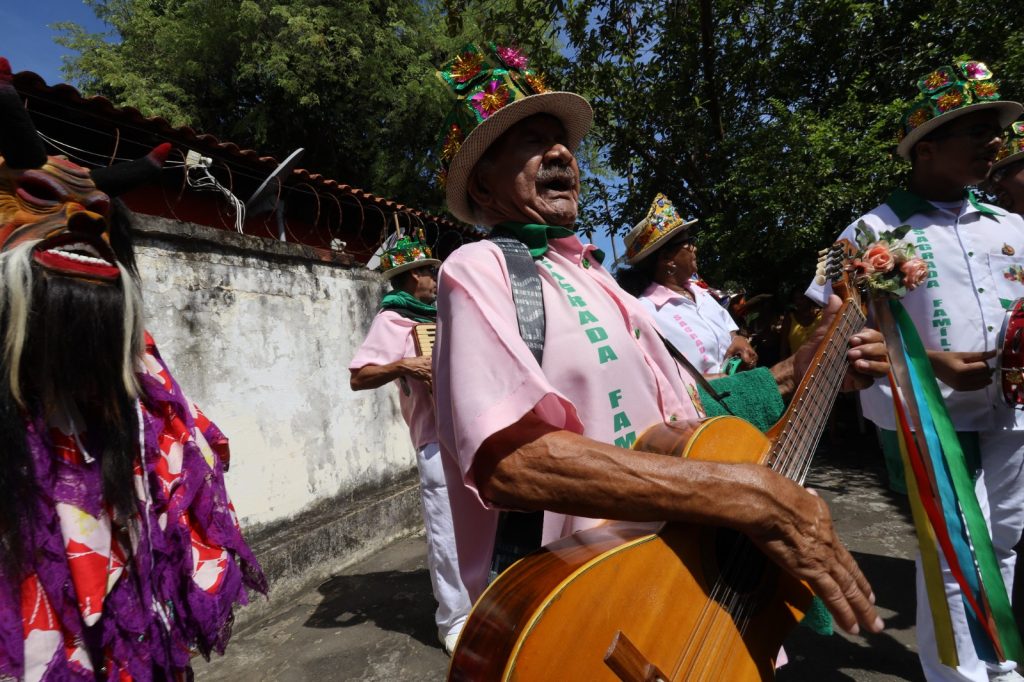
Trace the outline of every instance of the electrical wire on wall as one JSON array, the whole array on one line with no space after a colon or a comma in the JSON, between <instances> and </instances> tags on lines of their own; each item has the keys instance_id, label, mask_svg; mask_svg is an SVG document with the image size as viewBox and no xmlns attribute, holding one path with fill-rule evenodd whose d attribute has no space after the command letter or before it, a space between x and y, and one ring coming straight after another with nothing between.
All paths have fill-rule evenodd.
<instances>
[{"instance_id":1,"label":"electrical wire on wall","mask_svg":"<svg viewBox=\"0 0 1024 682\"><path fill-rule=\"evenodd\" d=\"M235 215L235 230L242 235L245 218L245 205L229 190L225 187L211 174L209 169L212 163L212 158L202 156L197 152L190 150L186 157L185 163L187 184L192 188L198 191L219 191L231 205Z\"/></svg>"}]
</instances>

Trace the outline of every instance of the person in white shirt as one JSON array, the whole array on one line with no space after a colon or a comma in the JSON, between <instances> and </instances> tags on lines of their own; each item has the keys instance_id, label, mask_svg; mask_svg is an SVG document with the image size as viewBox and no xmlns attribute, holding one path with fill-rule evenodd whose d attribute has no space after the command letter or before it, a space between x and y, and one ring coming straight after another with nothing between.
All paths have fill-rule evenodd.
<instances>
[{"instance_id":1,"label":"person in white shirt","mask_svg":"<svg viewBox=\"0 0 1024 682\"><path fill-rule=\"evenodd\" d=\"M638 298L655 320L661 333L704 375L722 374L726 360L735 356L740 358L742 368L750 368L757 364L757 355L728 312L708 291L692 280L697 270L696 251L692 232L688 228L696 222L683 220L669 199L659 193L655 198L646 217L625 236L629 268L620 269L615 276L624 289Z\"/></svg>"},{"instance_id":2,"label":"person in white shirt","mask_svg":"<svg viewBox=\"0 0 1024 682\"><path fill-rule=\"evenodd\" d=\"M884 203L857 219L839 237L851 239L860 223L876 234L907 224L911 229L904 239L914 244L929 268L927 283L908 293L902 302L923 341L971 469L977 470L977 492L983 512L989 515L993 543L1005 584L1011 585L1016 555L1013 550L1024 526L1024 416L1003 403L992 377L998 334L1007 309L1014 299L1024 296L1024 261L1024 219L980 202L969 188L983 181L994 163L1002 141L1003 129L1024 111L1020 104L1001 100L990 72L981 62L964 61L935 70L918 81L920 95L905 110L898 153L912 164L907 189L896 189ZM922 665L927 680L1021 680L1013 661L987 665L974 650L958 585L943 561L943 573L959 662L955 670L940 664L933 622L918 561L917 638ZM864 415L883 430L894 431L896 426L889 383L882 380L860 393ZM806 295L819 302L825 301L830 289L812 284Z\"/></svg>"}]
</instances>

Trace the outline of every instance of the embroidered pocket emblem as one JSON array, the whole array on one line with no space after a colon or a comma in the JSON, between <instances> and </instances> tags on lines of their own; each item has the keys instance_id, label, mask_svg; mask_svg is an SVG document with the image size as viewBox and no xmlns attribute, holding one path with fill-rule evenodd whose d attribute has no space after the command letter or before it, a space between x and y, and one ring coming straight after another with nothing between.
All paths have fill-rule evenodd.
<instances>
[{"instance_id":1,"label":"embroidered pocket emblem","mask_svg":"<svg viewBox=\"0 0 1024 682\"><path fill-rule=\"evenodd\" d=\"M1024 267L1016 264L1008 267L1003 274L1004 278L1010 281L1024 283Z\"/></svg>"},{"instance_id":2,"label":"embroidered pocket emblem","mask_svg":"<svg viewBox=\"0 0 1024 682\"><path fill-rule=\"evenodd\" d=\"M1004 243L1001 250L1003 254L1007 256L1011 256L1015 255L1015 251L1013 247L1008 244Z\"/></svg>"}]
</instances>

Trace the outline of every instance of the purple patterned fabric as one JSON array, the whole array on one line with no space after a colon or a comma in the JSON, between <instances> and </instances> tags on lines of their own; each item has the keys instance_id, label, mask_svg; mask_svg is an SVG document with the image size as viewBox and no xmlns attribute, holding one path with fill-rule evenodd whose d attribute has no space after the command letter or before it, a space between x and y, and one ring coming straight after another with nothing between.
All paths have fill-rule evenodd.
<instances>
[{"instance_id":1,"label":"purple patterned fabric","mask_svg":"<svg viewBox=\"0 0 1024 682\"><path fill-rule=\"evenodd\" d=\"M105 652L110 680L135 681L186 679L193 650L207 657L213 650L222 654L230 636L234 605L247 603L247 588L266 594L267 581L241 534L225 488L222 457L205 457L196 436L197 421L203 422L202 436L216 449L227 442L219 430L194 409L171 376L154 345L147 346L148 373L140 374L144 456L136 462L136 477L144 476L146 495L137 495L137 511L129 543L125 533L113 533L130 552L124 570L102 600L102 616L88 633L76 589L56 504L69 503L95 518L105 514L99 460L70 462L57 453L51 428L38 418L25 419L26 437L40 493L23 517L25 544L31 568L53 612L64 640L39 678L47 682L96 679L95 674L68 652L85 650L84 642L95 642ZM23 613L28 583L0 573L0 679L25 677L27 615ZM216 563L216 584L201 585L193 568L197 540L202 548L227 559ZM180 455L180 473L167 474L166 455L171 448Z\"/></svg>"}]
</instances>

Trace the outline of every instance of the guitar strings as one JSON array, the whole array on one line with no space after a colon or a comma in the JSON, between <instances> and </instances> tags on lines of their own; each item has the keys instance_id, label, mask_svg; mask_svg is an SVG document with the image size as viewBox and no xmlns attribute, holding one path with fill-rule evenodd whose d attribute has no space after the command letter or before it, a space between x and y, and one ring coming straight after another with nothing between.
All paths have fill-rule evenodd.
<instances>
[{"instance_id":1,"label":"guitar strings","mask_svg":"<svg viewBox=\"0 0 1024 682\"><path fill-rule=\"evenodd\" d=\"M840 388L842 378L846 371L845 352L846 342L852 330L865 322L859 310L854 308L849 315L844 315L841 323L837 325L837 330L827 342L827 347L822 359L816 367L817 380L810 384L802 400L806 405L788 425L783 446L777 446L775 451L787 451L786 444L796 443L787 449L794 455L776 463L777 471L802 485L812 461L816 446L823 432L836 395ZM736 620L739 631L745 633L757 605L752 598L740 598ZM809 421L812 428L806 428ZM815 379L813 372L810 379Z\"/></svg>"},{"instance_id":2,"label":"guitar strings","mask_svg":"<svg viewBox=\"0 0 1024 682\"><path fill-rule=\"evenodd\" d=\"M845 353L835 352L835 345L842 343L844 347L852 330L866 321L857 306L850 305L841 315L834 332L826 342L826 349L818 363L810 371L812 380L816 375L821 378L810 384L800 400L808 405L785 425L769 456L787 450L796 433L796 442L792 450L793 455L770 463L771 468L802 485L813 458L814 448L824 429L827 417L840 386L840 379L845 372ZM674 680L696 644L698 653L692 659L687 679L692 679L693 668L704 659L719 660L718 652L727 640L722 630L710 649L707 643L708 638L716 629L716 621L728 614L732 619L741 635L745 633L756 607L754 600L725 584L721 571L697 620L697 625L671 675ZM733 546L730 557L724 562L725 566L743 565L738 578L758 577L751 571L743 572L750 564L749 560L757 550L749 541L738 540ZM714 668L701 665L701 680L704 672L723 669L718 665ZM719 604L720 608L707 617L712 604ZM806 423L813 419L812 430L806 430Z\"/></svg>"},{"instance_id":3,"label":"guitar strings","mask_svg":"<svg viewBox=\"0 0 1024 682\"><path fill-rule=\"evenodd\" d=\"M835 352L845 347L849 333L859 321L851 314L844 317L836 327L836 331L826 343L826 350L822 355L822 359L811 371L811 383L800 400L803 407L784 429L785 438L781 437L773 451L792 453L788 457L774 462L776 471L801 484L813 458L815 447L825 426L827 417L845 371L845 352ZM729 610L741 635L745 634L757 607L756 600L745 595L733 594ZM751 543L741 541L736 544L743 548L733 554L743 554L744 566L749 566L749 560L756 551ZM806 428L809 421L812 429Z\"/></svg>"}]
</instances>

